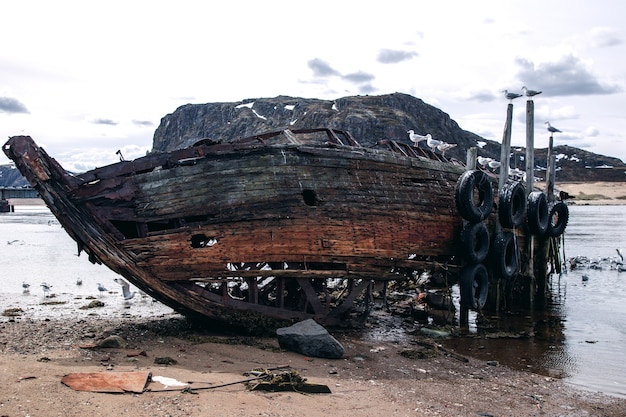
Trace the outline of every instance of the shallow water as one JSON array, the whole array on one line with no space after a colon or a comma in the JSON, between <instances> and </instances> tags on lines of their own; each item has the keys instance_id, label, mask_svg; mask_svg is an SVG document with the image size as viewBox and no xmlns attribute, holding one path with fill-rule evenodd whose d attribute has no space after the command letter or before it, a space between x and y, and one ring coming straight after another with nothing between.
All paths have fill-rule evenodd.
<instances>
[{"instance_id":1,"label":"shallow water","mask_svg":"<svg viewBox=\"0 0 626 417\"><path fill-rule=\"evenodd\" d=\"M626 248L626 206L570 206L570 222L564 235L565 258L584 256L590 259L590 263L573 270L568 269L560 276L553 276L550 283L550 299L546 311L531 311L510 315L503 314L499 317L473 318L470 331L475 337L449 339L444 343L458 352L546 375L562 378L567 382L580 388L626 398L626 272L618 272L614 261L620 260L616 248ZM487 338L487 334L500 334L501 338ZM522 334L528 337L515 338L506 336L518 336ZM597 264L599 269L588 267ZM484 327L490 331L481 332Z\"/></svg>"},{"instance_id":2,"label":"shallow water","mask_svg":"<svg viewBox=\"0 0 626 417\"><path fill-rule=\"evenodd\" d=\"M139 294L129 301L124 300L120 286L113 279L120 277L105 266L91 264L84 253L78 257L77 245L62 228L60 224L45 206L16 206L16 213L0 213L0 268L2 279L2 290L0 294L0 312L12 308L21 308L24 312L22 317L42 318L70 316L75 317L94 315L118 317L122 314L133 316L153 316L172 314L174 310ZM105 303L104 307L91 309L79 309L94 300L90 296ZM41 285L42 281L52 285L51 291L45 295ZM99 282L110 291L101 293L97 290ZM29 291L24 291L22 285L23 281L30 285ZM77 285L78 279L82 280L82 285ZM137 291L132 285L130 290Z\"/></svg>"},{"instance_id":3,"label":"shallow water","mask_svg":"<svg viewBox=\"0 0 626 417\"><path fill-rule=\"evenodd\" d=\"M447 339L444 344L460 353L547 375L559 377L580 388L626 398L626 273L611 269L609 261L617 258L616 248L626 248L626 206L571 206L570 220L564 236L566 257L583 256L599 261L605 269L580 268L552 278L550 287L551 303L547 310L483 318L470 316L470 337ZM129 302L123 299L120 286L113 281L118 276L103 265L92 265L84 255L78 257L76 245L46 208L17 206L15 213L0 214L0 267L3 285L0 294L0 311L16 307L24 310L23 318L77 317L95 314L102 316L156 316L177 315L171 309L147 297L138 295ZM381 337L385 339L400 339L404 337L400 318L397 325L387 329ZM503 335L528 335L522 338L486 338L480 330L486 327ZM91 301L90 296L104 302L105 307L85 310L78 309ZM54 286L47 298L40 285L44 280ZM100 282L111 291L100 294L96 288ZM30 283L30 292L23 293L22 281ZM78 278L82 279L82 286L75 285ZM455 299L458 304L458 290Z\"/></svg>"}]
</instances>

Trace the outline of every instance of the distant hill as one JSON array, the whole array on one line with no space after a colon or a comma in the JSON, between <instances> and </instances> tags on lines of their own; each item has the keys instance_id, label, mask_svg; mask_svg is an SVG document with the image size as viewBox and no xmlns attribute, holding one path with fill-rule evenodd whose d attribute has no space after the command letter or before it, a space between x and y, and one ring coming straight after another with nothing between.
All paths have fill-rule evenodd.
<instances>
[{"instance_id":1,"label":"distant hill","mask_svg":"<svg viewBox=\"0 0 626 417\"><path fill-rule=\"evenodd\" d=\"M361 145L368 146L382 139L390 139L411 144L406 131L412 129L422 136L429 132L433 137L459 145L445 154L465 162L466 149L484 143L478 154L500 160L500 142L485 139L473 133L464 130L444 112L410 95L395 93L390 95L345 97L335 100L322 100L283 96L272 98L249 99L238 102L195 104L184 105L164 117L155 132L153 142L153 151L167 151L188 146L203 138L210 138L217 141L227 141L268 131L287 128L298 129L328 127L350 131ZM564 182L579 181L626 181L626 165L619 159L596 154L570 146L557 146L554 150L558 156L556 180ZM546 165L547 149L535 149L535 175L543 178ZM517 147L510 161L510 166L525 169L525 149Z\"/></svg>"},{"instance_id":2,"label":"distant hill","mask_svg":"<svg viewBox=\"0 0 626 417\"><path fill-rule=\"evenodd\" d=\"M184 105L162 118L153 138L153 152L168 151L192 145L199 139L208 138L224 142L273 130L327 127L349 131L364 146L369 146L384 138L411 144L406 130L412 129L422 135L429 133L435 138L459 145L445 153L464 162L467 148L479 146L479 155L500 160L500 142L485 139L462 128L443 111L407 94L395 93L386 95L345 97L334 100L324 100L283 96L268 98L248 99L238 102L228 102ZM626 165L619 159L593 153L565 145L554 148L557 159L556 182L589 181L626 181ZM8 166L0 166L0 186L20 186L28 184L15 169ZM535 175L541 178L545 177L547 149L535 149ZM512 148L511 167L525 168L524 148Z\"/></svg>"},{"instance_id":3,"label":"distant hill","mask_svg":"<svg viewBox=\"0 0 626 417\"><path fill-rule=\"evenodd\" d=\"M28 181L21 174L11 163L6 165L0 165L0 186L7 187L21 187L29 185Z\"/></svg>"}]
</instances>

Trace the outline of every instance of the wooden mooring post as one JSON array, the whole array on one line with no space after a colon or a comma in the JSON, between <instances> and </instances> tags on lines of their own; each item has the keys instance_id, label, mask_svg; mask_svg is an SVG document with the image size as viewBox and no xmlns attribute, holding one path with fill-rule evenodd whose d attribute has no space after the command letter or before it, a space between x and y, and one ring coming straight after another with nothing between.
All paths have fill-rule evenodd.
<instances>
[{"instance_id":1,"label":"wooden mooring post","mask_svg":"<svg viewBox=\"0 0 626 417\"><path fill-rule=\"evenodd\" d=\"M510 164L510 154L512 130L513 104L509 103L507 107L507 114L503 134L500 156L499 179L498 190L503 190L508 180ZM502 277L499 276L496 283L496 299L495 301L496 311L500 310L502 286ZM502 227L500 221L496 221L495 230L496 235L502 233Z\"/></svg>"},{"instance_id":2,"label":"wooden mooring post","mask_svg":"<svg viewBox=\"0 0 626 417\"><path fill-rule=\"evenodd\" d=\"M526 103L526 154L525 158L526 188L526 197L532 192L534 185L534 102L530 98ZM531 233L528 240L528 264L526 268L526 273L530 281L529 290L529 301L531 308L534 306L536 281L535 276L535 264L534 260L535 238Z\"/></svg>"}]
</instances>

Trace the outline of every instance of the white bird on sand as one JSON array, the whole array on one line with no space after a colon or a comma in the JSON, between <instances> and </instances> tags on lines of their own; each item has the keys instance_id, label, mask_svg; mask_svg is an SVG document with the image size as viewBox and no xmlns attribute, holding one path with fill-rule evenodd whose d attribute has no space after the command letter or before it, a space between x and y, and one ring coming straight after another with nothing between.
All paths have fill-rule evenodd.
<instances>
[{"instance_id":1,"label":"white bird on sand","mask_svg":"<svg viewBox=\"0 0 626 417\"><path fill-rule=\"evenodd\" d=\"M100 293L101 294L108 291L107 288L104 287L101 283L97 283L97 288Z\"/></svg>"},{"instance_id":2,"label":"white bird on sand","mask_svg":"<svg viewBox=\"0 0 626 417\"><path fill-rule=\"evenodd\" d=\"M137 292L136 291L130 292L130 285L128 282L121 278L117 278L113 280L122 286L122 290L123 296L125 300L129 300L133 298Z\"/></svg>"},{"instance_id":3,"label":"white bird on sand","mask_svg":"<svg viewBox=\"0 0 626 417\"><path fill-rule=\"evenodd\" d=\"M525 87L524 85L521 89L525 94L528 97L532 97L534 96L542 93L542 91L539 91L527 89L526 85Z\"/></svg>"},{"instance_id":4,"label":"white bird on sand","mask_svg":"<svg viewBox=\"0 0 626 417\"><path fill-rule=\"evenodd\" d=\"M77 277L76 284L78 286L82 285L83 281L82 283L82 278L79 277L78 279Z\"/></svg>"},{"instance_id":5,"label":"white bird on sand","mask_svg":"<svg viewBox=\"0 0 626 417\"><path fill-rule=\"evenodd\" d=\"M44 292L44 296L48 296L47 295L52 287L53 286L45 282L42 282L40 285L42 288Z\"/></svg>"},{"instance_id":6,"label":"white bird on sand","mask_svg":"<svg viewBox=\"0 0 626 417\"><path fill-rule=\"evenodd\" d=\"M512 101L514 99L522 96L522 94L509 92L506 89L502 91L505 95L505 99L506 98L510 101Z\"/></svg>"},{"instance_id":7,"label":"white bird on sand","mask_svg":"<svg viewBox=\"0 0 626 417\"><path fill-rule=\"evenodd\" d=\"M422 141L427 140L432 138L431 134L423 135L416 134L413 130L406 131L409 135L409 139L413 142L413 146L417 147L419 142Z\"/></svg>"},{"instance_id":8,"label":"white bird on sand","mask_svg":"<svg viewBox=\"0 0 626 417\"><path fill-rule=\"evenodd\" d=\"M432 149L433 153L437 147L443 143L441 140L436 140L431 137L427 139L427 145Z\"/></svg>"},{"instance_id":9,"label":"white bird on sand","mask_svg":"<svg viewBox=\"0 0 626 417\"><path fill-rule=\"evenodd\" d=\"M555 127L551 126L552 125L548 122L550 121L546 121L545 123L547 127L547 130L552 133L559 132L563 132Z\"/></svg>"},{"instance_id":10,"label":"white bird on sand","mask_svg":"<svg viewBox=\"0 0 626 417\"><path fill-rule=\"evenodd\" d=\"M29 291L30 284L29 284L24 281L23 281L22 285L23 289L23 292L29 292L30 290Z\"/></svg>"},{"instance_id":11,"label":"white bird on sand","mask_svg":"<svg viewBox=\"0 0 626 417\"><path fill-rule=\"evenodd\" d=\"M449 149L453 148L457 146L457 144L454 144L443 142L437 146L437 149L442 152L442 156L445 156L445 152Z\"/></svg>"}]
</instances>

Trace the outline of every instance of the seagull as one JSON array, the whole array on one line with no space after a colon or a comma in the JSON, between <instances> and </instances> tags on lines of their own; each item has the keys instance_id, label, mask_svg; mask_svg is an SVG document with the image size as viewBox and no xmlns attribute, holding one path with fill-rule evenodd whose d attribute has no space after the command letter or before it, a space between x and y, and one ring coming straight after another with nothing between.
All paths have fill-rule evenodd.
<instances>
[{"instance_id":1,"label":"seagull","mask_svg":"<svg viewBox=\"0 0 626 417\"><path fill-rule=\"evenodd\" d=\"M431 136L430 138L427 139L427 145L431 148L434 153L435 149L436 148L443 143L442 141L434 139L433 140Z\"/></svg>"},{"instance_id":2,"label":"seagull","mask_svg":"<svg viewBox=\"0 0 626 417\"><path fill-rule=\"evenodd\" d=\"M23 281L22 285L23 289L23 293L24 291L25 293L30 291L29 289L30 285L31 284L29 284L24 281Z\"/></svg>"},{"instance_id":3,"label":"seagull","mask_svg":"<svg viewBox=\"0 0 626 417\"><path fill-rule=\"evenodd\" d=\"M83 281L82 283L82 278L79 277L78 279L77 277L76 284L78 286L82 285Z\"/></svg>"},{"instance_id":4,"label":"seagull","mask_svg":"<svg viewBox=\"0 0 626 417\"><path fill-rule=\"evenodd\" d=\"M552 133L558 132L562 132L561 130L557 129L557 128L550 125L549 121L546 121L545 123L547 127L547 130Z\"/></svg>"},{"instance_id":5,"label":"seagull","mask_svg":"<svg viewBox=\"0 0 626 417\"><path fill-rule=\"evenodd\" d=\"M114 281L121 285L122 289L123 296L125 300L129 300L133 298L137 292L136 291L130 292L130 285L128 282L121 278L115 278Z\"/></svg>"},{"instance_id":6,"label":"seagull","mask_svg":"<svg viewBox=\"0 0 626 417\"><path fill-rule=\"evenodd\" d=\"M500 167L501 165L502 164L498 161L492 160L488 163L489 168L493 169L494 170Z\"/></svg>"},{"instance_id":7,"label":"seagull","mask_svg":"<svg viewBox=\"0 0 626 417\"><path fill-rule=\"evenodd\" d=\"M417 134L412 130L406 131L409 135L410 140L413 142L413 146L417 147L419 142L425 140L432 139L431 133L424 136Z\"/></svg>"},{"instance_id":8,"label":"seagull","mask_svg":"<svg viewBox=\"0 0 626 417\"><path fill-rule=\"evenodd\" d=\"M509 93L508 90L504 89L503 92L508 100L511 101L514 99L522 96L522 94L516 93Z\"/></svg>"},{"instance_id":9,"label":"seagull","mask_svg":"<svg viewBox=\"0 0 626 417\"><path fill-rule=\"evenodd\" d=\"M486 167L489 163L489 162L493 161L493 159L488 157L477 156L477 161L481 166Z\"/></svg>"},{"instance_id":10,"label":"seagull","mask_svg":"<svg viewBox=\"0 0 626 417\"><path fill-rule=\"evenodd\" d=\"M443 142L437 146L437 149L442 152L442 156L446 157L445 156L446 149L447 150L453 148L457 146L457 144L454 144Z\"/></svg>"},{"instance_id":11,"label":"seagull","mask_svg":"<svg viewBox=\"0 0 626 417\"><path fill-rule=\"evenodd\" d=\"M622 262L624 262L624 257L620 248L617 248L616 250L618 254L621 259Z\"/></svg>"},{"instance_id":12,"label":"seagull","mask_svg":"<svg viewBox=\"0 0 626 417\"><path fill-rule=\"evenodd\" d=\"M528 97L532 97L534 96L542 93L542 91L530 90L525 86L524 86L520 89L523 91L524 91L526 96Z\"/></svg>"},{"instance_id":13,"label":"seagull","mask_svg":"<svg viewBox=\"0 0 626 417\"><path fill-rule=\"evenodd\" d=\"M101 283L98 283L97 286L97 288L100 293L101 294L108 291Z\"/></svg>"},{"instance_id":14,"label":"seagull","mask_svg":"<svg viewBox=\"0 0 626 417\"><path fill-rule=\"evenodd\" d=\"M40 285L42 288L44 292L44 296L47 296L48 292L49 293L52 286L52 285L45 283L47 282L42 282Z\"/></svg>"}]
</instances>

